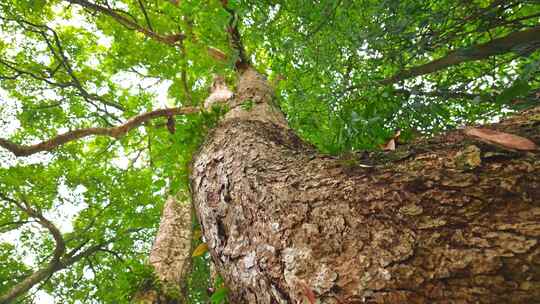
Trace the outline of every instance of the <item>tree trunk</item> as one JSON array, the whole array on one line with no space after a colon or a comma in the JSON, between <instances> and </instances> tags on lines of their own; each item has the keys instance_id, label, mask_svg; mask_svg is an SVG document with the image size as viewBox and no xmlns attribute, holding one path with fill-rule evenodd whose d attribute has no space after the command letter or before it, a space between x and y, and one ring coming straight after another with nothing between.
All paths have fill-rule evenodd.
<instances>
[{"instance_id":1,"label":"tree trunk","mask_svg":"<svg viewBox=\"0 0 540 304\"><path fill-rule=\"evenodd\" d=\"M138 304L144 304L165 303L169 304L186 303L186 295L185 280L191 269L192 235L192 209L189 200L177 198L184 196L178 193L176 197L172 196L168 197L163 208L159 229L153 244L149 259L149 263L153 269L155 277L153 277L135 293L131 302Z\"/></svg>"},{"instance_id":2,"label":"tree trunk","mask_svg":"<svg viewBox=\"0 0 540 304\"><path fill-rule=\"evenodd\" d=\"M384 155L389 161L368 167L320 154L296 136L272 105L272 91L262 76L249 68L240 78L234 99L229 102L232 109L209 137L194 159L191 174L192 197L212 258L229 287L231 303L315 303L317 299L322 303L539 303L540 299L540 159L538 152L511 152L467 138L461 130L418 143L405 152ZM490 127L526 137L538 143L540 139L540 107ZM240 105L247 101L255 104L251 109Z\"/></svg>"}]
</instances>

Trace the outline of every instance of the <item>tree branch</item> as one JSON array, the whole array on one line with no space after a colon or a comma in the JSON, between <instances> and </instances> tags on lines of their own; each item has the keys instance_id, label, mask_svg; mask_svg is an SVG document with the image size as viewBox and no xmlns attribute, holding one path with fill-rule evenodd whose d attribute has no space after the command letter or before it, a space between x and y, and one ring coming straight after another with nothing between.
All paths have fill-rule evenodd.
<instances>
[{"instance_id":1,"label":"tree branch","mask_svg":"<svg viewBox=\"0 0 540 304\"><path fill-rule=\"evenodd\" d=\"M142 1L140 0L138 0L139 5L144 16L148 27L151 30L149 31L154 31L151 24L149 17Z\"/></svg>"},{"instance_id":2,"label":"tree branch","mask_svg":"<svg viewBox=\"0 0 540 304\"><path fill-rule=\"evenodd\" d=\"M222 1L222 7L230 14L230 18L229 23L227 30L229 34L229 37L232 48L238 52L238 59L235 64L237 69L240 71L244 71L246 69L250 66L250 62L244 47L238 27L239 20L239 16L234 10L227 7L227 1Z\"/></svg>"},{"instance_id":3,"label":"tree branch","mask_svg":"<svg viewBox=\"0 0 540 304\"><path fill-rule=\"evenodd\" d=\"M35 218L39 223L50 231L56 241L56 247L53 256L48 264L33 273L11 288L4 294L0 296L0 304L8 304L13 302L22 295L30 290L35 285L49 278L56 272L72 265L84 258L89 257L101 250L105 246L120 239L126 235L142 230L142 228L135 228L126 230L125 233L119 233L117 237L104 241L89 247L83 251L77 254L80 248L75 249L66 254L66 250L65 243L60 232L53 223L49 221L38 212L34 210L25 202L23 204L0 193L1 198L14 204L25 212L30 216Z\"/></svg>"},{"instance_id":4,"label":"tree branch","mask_svg":"<svg viewBox=\"0 0 540 304\"><path fill-rule=\"evenodd\" d=\"M47 265L32 274L14 286L3 295L0 295L0 304L9 303L28 291L36 284L47 278L56 271L63 268L61 261L61 259L64 255L66 251L65 241L59 229L51 222L42 215L39 211L35 210L26 202L21 203L1 193L0 194L0 198L12 203L33 218L42 226L48 230L53 237L56 244L51 259Z\"/></svg>"},{"instance_id":5,"label":"tree branch","mask_svg":"<svg viewBox=\"0 0 540 304\"><path fill-rule=\"evenodd\" d=\"M466 62L484 59L488 57L505 53L523 51L521 48L526 48L526 51L531 51L540 47L540 26L525 30L511 33L504 37L498 38L486 43L472 46L471 47L457 50L451 52L442 58L430 62L422 65L401 71L393 76L380 81L381 84L391 84L409 78L432 73L444 69L448 67Z\"/></svg>"},{"instance_id":6,"label":"tree branch","mask_svg":"<svg viewBox=\"0 0 540 304\"><path fill-rule=\"evenodd\" d=\"M0 223L0 228L5 227L11 226L15 226L15 229L23 225L30 223L34 223L36 221L14 221L10 222L6 222Z\"/></svg>"},{"instance_id":7,"label":"tree branch","mask_svg":"<svg viewBox=\"0 0 540 304\"><path fill-rule=\"evenodd\" d=\"M307 34L306 33L306 38L311 39L323 28L336 16L337 10L342 3L342 0L338 0L335 5L333 3L329 2L327 6L325 7L324 12L323 19L312 31Z\"/></svg>"},{"instance_id":8,"label":"tree branch","mask_svg":"<svg viewBox=\"0 0 540 304\"><path fill-rule=\"evenodd\" d=\"M0 80L13 80L17 79L20 75L26 75L34 79L42 81L54 87L63 88L71 87L71 83L65 83L55 82L45 77L29 71L24 70L19 68L20 64L13 62L0 58L0 64L6 67L15 72L15 75L0 75Z\"/></svg>"},{"instance_id":9,"label":"tree branch","mask_svg":"<svg viewBox=\"0 0 540 304\"><path fill-rule=\"evenodd\" d=\"M110 113L105 109L101 108L95 103L91 100L95 100L107 105L123 110L122 106L118 104L107 101L100 96L94 94L90 94L83 89L79 83L79 86L75 85L73 81L69 82L56 82L48 78L29 71L23 70L19 68L17 63L11 62L0 58L0 64L10 69L16 73L13 75L0 75L0 80L16 80L21 76L25 75L36 80L41 81L53 87L61 89L73 88L79 91L79 95L88 103L95 107L98 112L104 113L104 115L118 122L120 121L116 116ZM110 125L110 122L103 117L99 116L100 118L104 119L106 123Z\"/></svg>"},{"instance_id":10,"label":"tree branch","mask_svg":"<svg viewBox=\"0 0 540 304\"><path fill-rule=\"evenodd\" d=\"M108 240L103 241L99 243L89 247L83 251L77 254L77 250L73 250L69 253L68 253L66 258L62 260L62 264L66 267L71 265L77 262L82 259L90 256L95 253L99 251L103 251L104 246L119 240L128 235L143 230L143 228L131 228L117 234L117 236Z\"/></svg>"},{"instance_id":11,"label":"tree branch","mask_svg":"<svg viewBox=\"0 0 540 304\"><path fill-rule=\"evenodd\" d=\"M55 44L58 50L58 54L56 53L52 44L48 39L45 33L42 31L42 35L47 43L48 46L52 53L59 59L72 80L73 85L78 89L82 96L86 99L90 99L98 101L106 105L111 106L123 111L126 109L123 106L116 103L111 102L100 96L96 94L92 94L87 91L82 85L78 78L75 74L64 52L63 47L59 38L58 34L51 27L43 26L47 29L52 32Z\"/></svg>"},{"instance_id":12,"label":"tree branch","mask_svg":"<svg viewBox=\"0 0 540 304\"><path fill-rule=\"evenodd\" d=\"M52 55L59 63L54 70L44 67L48 75L44 76L34 72L24 70L20 68L20 64L6 60L0 58L0 64L15 72L13 76L0 75L0 79L16 80L20 75L26 75L37 80L42 81L50 85L61 89L74 88L84 100L95 107L98 111L103 112L109 117L118 122L120 121L116 116L111 114L106 109L102 109L92 101L96 101L106 106L113 107L124 112L125 108L122 105L108 100L102 96L88 92L75 74L67 57L58 34L54 29L46 25L33 23L27 20L21 19L16 19L4 18L0 16L1 20L16 22L19 25L26 31L36 33L42 37ZM54 82L54 76L58 71L61 66L72 80L68 82Z\"/></svg>"},{"instance_id":13,"label":"tree branch","mask_svg":"<svg viewBox=\"0 0 540 304\"><path fill-rule=\"evenodd\" d=\"M184 88L185 98L186 100L188 105L193 105L192 91L191 88L188 83L188 76L187 72L188 68L187 61L183 60L182 63L180 75L180 80L182 84L183 90ZM184 56L186 56L186 49L183 42L181 42L180 45L180 49Z\"/></svg>"},{"instance_id":14,"label":"tree branch","mask_svg":"<svg viewBox=\"0 0 540 304\"><path fill-rule=\"evenodd\" d=\"M32 208L29 203L24 201L21 203L16 200L11 198L7 196L0 192L0 198L1 198L12 203L27 214L29 216L37 220L35 221L48 230L53 237L56 243L56 247L53 254L53 261L58 261L65 252L66 247L65 242L62 235L60 231L52 222L47 219L38 211Z\"/></svg>"},{"instance_id":15,"label":"tree branch","mask_svg":"<svg viewBox=\"0 0 540 304\"><path fill-rule=\"evenodd\" d=\"M150 28L143 27L138 23L127 18L116 11L106 7L84 0L65 0L70 3L79 5L85 8L93 11L102 13L111 17L124 26L129 29L134 30L143 34L148 37L165 44L173 46L179 41L183 40L186 36L182 33L178 33L169 35L164 35L157 33Z\"/></svg>"},{"instance_id":16,"label":"tree branch","mask_svg":"<svg viewBox=\"0 0 540 304\"><path fill-rule=\"evenodd\" d=\"M28 156L39 152L52 150L61 145L78 139L93 135L101 135L119 138L123 136L132 129L137 127L149 120L159 117L166 117L176 115L196 113L200 109L193 107L180 107L176 108L172 108L160 109L139 115L132 118L123 124L115 127L105 128L87 128L70 131L56 136L48 140L32 145L21 145L0 137L0 146L8 150L17 156Z\"/></svg>"}]
</instances>

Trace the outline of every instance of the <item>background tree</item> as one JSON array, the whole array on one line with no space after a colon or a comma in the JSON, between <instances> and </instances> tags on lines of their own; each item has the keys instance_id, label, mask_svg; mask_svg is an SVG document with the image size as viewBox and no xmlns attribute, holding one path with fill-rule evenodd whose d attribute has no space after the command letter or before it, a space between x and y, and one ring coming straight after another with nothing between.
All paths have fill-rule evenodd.
<instances>
[{"instance_id":1,"label":"background tree","mask_svg":"<svg viewBox=\"0 0 540 304\"><path fill-rule=\"evenodd\" d=\"M266 72L277 92L276 100L289 124L299 135L325 153L338 154L361 149L373 149L387 141L399 127L405 141L420 133L433 133L467 123L487 121L506 112L538 104L539 26L540 6L533 1L329 1L250 2L216 1L4 1L0 7L2 37L0 63L3 126L0 180L0 226L5 237L17 243L1 245L2 266L0 288L2 296L16 293L20 301L31 301L38 289L52 294L63 303L128 301L151 277L149 267L145 263L167 193L187 192L190 158L221 113L199 111L215 73L233 85L239 63L251 62L258 70ZM196 258L187 286L192 303L209 300L206 258ZM174 116L175 133L165 127Z\"/></svg>"}]
</instances>

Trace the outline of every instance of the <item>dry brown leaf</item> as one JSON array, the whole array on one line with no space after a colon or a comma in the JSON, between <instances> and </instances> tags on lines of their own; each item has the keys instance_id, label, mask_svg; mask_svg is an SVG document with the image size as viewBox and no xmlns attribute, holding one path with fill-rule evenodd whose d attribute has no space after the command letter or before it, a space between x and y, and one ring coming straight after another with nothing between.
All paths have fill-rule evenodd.
<instances>
[{"instance_id":1,"label":"dry brown leaf","mask_svg":"<svg viewBox=\"0 0 540 304\"><path fill-rule=\"evenodd\" d=\"M198 245L194 251L193 250L192 257L198 257L204 255L208 250L208 245L205 243L201 243L203 244Z\"/></svg>"},{"instance_id":2,"label":"dry brown leaf","mask_svg":"<svg viewBox=\"0 0 540 304\"><path fill-rule=\"evenodd\" d=\"M384 151L394 151L396 148L396 141L399 137L401 133L402 132L398 129L394 135L386 144L382 145L380 145L380 148Z\"/></svg>"},{"instance_id":3,"label":"dry brown leaf","mask_svg":"<svg viewBox=\"0 0 540 304\"><path fill-rule=\"evenodd\" d=\"M384 151L394 151L396 148L395 140L396 139L392 138L386 144L382 145L380 145L380 148Z\"/></svg>"},{"instance_id":4,"label":"dry brown leaf","mask_svg":"<svg viewBox=\"0 0 540 304\"><path fill-rule=\"evenodd\" d=\"M486 143L499 145L506 148L516 150L526 150L524 151L536 150L538 149L537 145L529 139L519 136L493 130L480 128L466 128L464 131L466 135L474 137Z\"/></svg>"}]
</instances>

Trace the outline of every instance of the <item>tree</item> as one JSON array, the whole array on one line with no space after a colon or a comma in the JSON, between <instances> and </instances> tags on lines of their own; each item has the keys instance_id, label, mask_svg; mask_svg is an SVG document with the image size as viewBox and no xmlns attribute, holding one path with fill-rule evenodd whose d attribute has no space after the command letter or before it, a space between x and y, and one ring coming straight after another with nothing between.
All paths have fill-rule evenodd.
<instances>
[{"instance_id":1,"label":"tree","mask_svg":"<svg viewBox=\"0 0 540 304\"><path fill-rule=\"evenodd\" d=\"M11 101L2 108L6 126L13 125L0 141L6 153L0 175L0 227L17 235L19 251L8 245L0 246L0 256L15 255L5 259L0 302L32 301L34 291L44 290L67 302L90 302L159 301L161 291L169 301L200 303L211 299L206 289L215 283L214 302L227 292L232 303L293 303L297 302L352 303L506 302L527 303L539 300L539 203L538 107L482 129L457 130L431 139L413 139L418 132L430 134L466 123L483 122L506 111L530 108L538 104L539 26L540 5L524 1L336 1L307 5L302 1L274 2L192 1L100 1L72 0L46 2L9 1L1 5L2 51L0 70L1 86ZM185 260L186 248L198 246L202 234L209 252L228 289L222 288L219 278L210 279L207 258L195 257L189 274L183 276L185 262L167 277L159 269L168 268L145 263L167 193L190 193L201 226L185 222L190 209L166 207L153 257L157 257L175 229L168 218L182 218L182 232L192 226L192 245L170 250ZM395 136L395 128L401 128L398 150L384 153L376 149ZM158 105L160 91L168 84L167 104ZM178 284L176 297L162 282ZM33 263L21 263L23 257L36 259Z\"/></svg>"}]
</instances>

